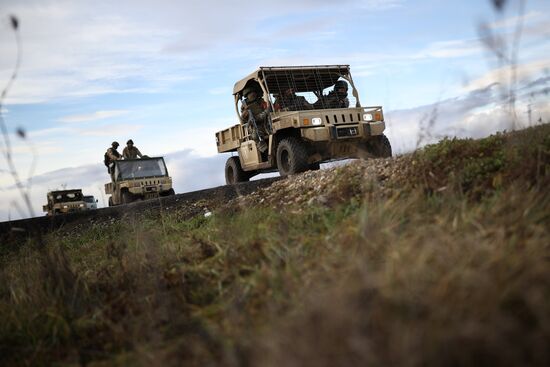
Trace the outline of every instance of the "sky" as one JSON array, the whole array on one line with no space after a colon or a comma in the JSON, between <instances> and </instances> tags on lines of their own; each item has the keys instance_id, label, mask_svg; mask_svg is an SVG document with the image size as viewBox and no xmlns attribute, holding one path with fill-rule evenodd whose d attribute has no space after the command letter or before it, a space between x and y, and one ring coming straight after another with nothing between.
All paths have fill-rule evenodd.
<instances>
[{"instance_id":1,"label":"sky","mask_svg":"<svg viewBox=\"0 0 550 367\"><path fill-rule=\"evenodd\" d=\"M549 0L525 0L508 0L502 11L495 11L490 0L439 1L435 0L282 0L261 3L247 0L221 1L128 1L0 0L0 89L5 89L16 63L17 47L9 16L18 16L21 62L16 79L6 96L1 112L9 132L15 165L30 194L33 212L25 210L3 155L0 160L0 221L40 214L48 190L63 188L83 188L85 193L98 197L100 206L106 201L102 185L109 181L102 155L114 139L123 145L130 137L145 155L165 156L177 193L225 184L223 170L227 155L217 154L213 133L238 122L231 92L234 83L260 66L349 64L363 105L383 105L387 124L387 134L396 153L404 153L445 136L482 137L495 132L549 121L550 51ZM510 89L516 90L516 116L513 120L506 98ZM516 55L516 83L511 83L510 55ZM518 24L522 27L518 43L514 42ZM25 140L16 135L17 129L25 131ZM499 59L495 50L503 50L504 59Z\"/></svg>"}]
</instances>

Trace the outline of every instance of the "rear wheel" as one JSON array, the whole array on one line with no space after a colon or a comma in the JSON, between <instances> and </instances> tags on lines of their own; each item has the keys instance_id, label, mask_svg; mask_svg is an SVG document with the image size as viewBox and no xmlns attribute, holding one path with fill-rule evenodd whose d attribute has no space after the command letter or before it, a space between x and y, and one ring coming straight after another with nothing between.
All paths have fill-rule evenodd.
<instances>
[{"instance_id":1,"label":"rear wheel","mask_svg":"<svg viewBox=\"0 0 550 367\"><path fill-rule=\"evenodd\" d=\"M391 145L388 139L385 135L380 135L373 138L370 142L369 146L369 150L375 157L382 158L392 157L392 150Z\"/></svg>"},{"instance_id":2,"label":"rear wheel","mask_svg":"<svg viewBox=\"0 0 550 367\"><path fill-rule=\"evenodd\" d=\"M309 165L309 169L315 171L315 170L319 170L320 168L320 163L318 162L314 163L313 163Z\"/></svg>"},{"instance_id":3,"label":"rear wheel","mask_svg":"<svg viewBox=\"0 0 550 367\"><path fill-rule=\"evenodd\" d=\"M130 192L126 191L125 191L123 192L122 193L122 202L123 204L127 204L132 202L134 201L134 197L133 196Z\"/></svg>"},{"instance_id":4,"label":"rear wheel","mask_svg":"<svg viewBox=\"0 0 550 367\"><path fill-rule=\"evenodd\" d=\"M297 138L293 137L286 137L278 144L277 151L277 166L281 176L285 176L298 173L305 171L310 167L307 162L308 155L307 148L303 142Z\"/></svg>"},{"instance_id":5,"label":"rear wheel","mask_svg":"<svg viewBox=\"0 0 550 367\"><path fill-rule=\"evenodd\" d=\"M225 168L225 172L226 184L234 184L240 182L244 182L249 180L249 176L242 168L240 163L239 158L234 156L229 158L226 162Z\"/></svg>"}]
</instances>

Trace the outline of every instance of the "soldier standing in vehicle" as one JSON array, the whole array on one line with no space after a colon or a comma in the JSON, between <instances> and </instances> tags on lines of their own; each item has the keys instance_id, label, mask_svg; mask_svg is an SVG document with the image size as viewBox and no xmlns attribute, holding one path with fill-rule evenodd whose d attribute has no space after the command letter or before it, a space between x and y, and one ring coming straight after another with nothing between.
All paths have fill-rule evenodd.
<instances>
[{"instance_id":1,"label":"soldier standing in vehicle","mask_svg":"<svg viewBox=\"0 0 550 367\"><path fill-rule=\"evenodd\" d=\"M267 105L258 95L257 91L253 87L248 87L243 90L243 95L246 99L242 106L242 116L244 120L250 122L250 112L255 122L255 128L252 123L248 127L251 134L258 145L259 150L263 153L267 151L267 145L266 140L268 139L269 135L266 128L268 112Z\"/></svg>"},{"instance_id":2,"label":"soldier standing in vehicle","mask_svg":"<svg viewBox=\"0 0 550 367\"><path fill-rule=\"evenodd\" d=\"M348 88L348 84L343 80L338 80L335 84L333 89L328 95L324 96L318 101L314 104L315 108L349 108L349 100L347 97Z\"/></svg>"},{"instance_id":3,"label":"soldier standing in vehicle","mask_svg":"<svg viewBox=\"0 0 550 367\"><path fill-rule=\"evenodd\" d=\"M109 174L111 175L111 178L113 182L115 181L114 172L114 161L122 159L122 158L121 154L117 151L118 146L119 148L119 143L116 141L114 141L111 146L107 151L105 154L104 163L107 165Z\"/></svg>"},{"instance_id":4,"label":"soldier standing in vehicle","mask_svg":"<svg viewBox=\"0 0 550 367\"><path fill-rule=\"evenodd\" d=\"M127 145L124 149L123 151L123 155L124 159L133 159L142 158L143 156L137 147L135 147L132 139L131 139L127 141Z\"/></svg>"},{"instance_id":5,"label":"soldier standing in vehicle","mask_svg":"<svg viewBox=\"0 0 550 367\"><path fill-rule=\"evenodd\" d=\"M274 105L275 110L286 111L296 111L309 110L313 109L313 105L308 102L305 97L296 95L294 89L291 87L289 87L281 94L276 98Z\"/></svg>"}]
</instances>

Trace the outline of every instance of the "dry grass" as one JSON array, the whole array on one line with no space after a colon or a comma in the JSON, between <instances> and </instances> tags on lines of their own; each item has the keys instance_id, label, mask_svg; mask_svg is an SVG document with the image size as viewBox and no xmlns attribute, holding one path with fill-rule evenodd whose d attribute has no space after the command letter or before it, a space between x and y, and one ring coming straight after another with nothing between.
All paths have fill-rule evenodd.
<instances>
[{"instance_id":1,"label":"dry grass","mask_svg":"<svg viewBox=\"0 0 550 367\"><path fill-rule=\"evenodd\" d=\"M336 169L323 185L334 185L323 202L291 200L287 210L272 210L272 205L290 194L282 190L270 200L250 206L233 205L206 217L181 222L176 213L144 220L126 219L108 226L96 226L74 236L51 234L46 249L37 250L30 244L0 259L0 364L125 365L255 366L444 365L548 365L550 337L550 192L550 127L544 126L480 141L448 140L389 164L394 173L388 177L386 163L374 174L356 164ZM366 171L371 179L363 180Z\"/></svg>"}]
</instances>

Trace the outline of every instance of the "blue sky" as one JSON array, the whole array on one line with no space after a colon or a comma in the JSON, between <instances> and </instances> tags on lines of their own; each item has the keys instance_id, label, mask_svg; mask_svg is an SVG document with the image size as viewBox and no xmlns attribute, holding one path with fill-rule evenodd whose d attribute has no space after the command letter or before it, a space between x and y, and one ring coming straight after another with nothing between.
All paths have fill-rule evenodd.
<instances>
[{"instance_id":1,"label":"blue sky","mask_svg":"<svg viewBox=\"0 0 550 367\"><path fill-rule=\"evenodd\" d=\"M383 105L388 119L388 134L396 152L409 151L418 144L418 128L436 104L439 112L437 135L483 136L510 126L503 106L497 101L508 78L508 69L499 64L480 40L479 26L484 23L491 31L509 42L519 19L519 0L509 0L504 12L495 12L489 1L381 0L294 0L260 3L253 1L55 1L51 0L29 1L2 0L0 9L0 86L6 83L15 62L15 41L9 26L9 14L16 14L21 22L22 62L18 77L5 102L3 114L11 132L22 126L28 133L28 142L13 137L16 161L26 179L31 161L29 143L39 152L31 194L37 215L47 190L63 186L82 187L99 197L101 185L109 176L96 177L104 152L113 139L123 143L131 137L144 154L171 156L170 167L179 192L223 183L224 156L216 155L213 132L237 122L231 92L233 83L261 65L350 64L363 105ZM547 19L550 2L543 0L529 0L521 18L523 26L518 63L518 88L549 76L550 62L550 24ZM3 160L0 164L0 220L22 216L12 204L17 197ZM548 97L538 89L535 98L524 88L524 98L517 98L520 124L527 125L526 106L531 106L532 114L548 120ZM82 173L82 167L89 167L89 174Z\"/></svg>"}]
</instances>

